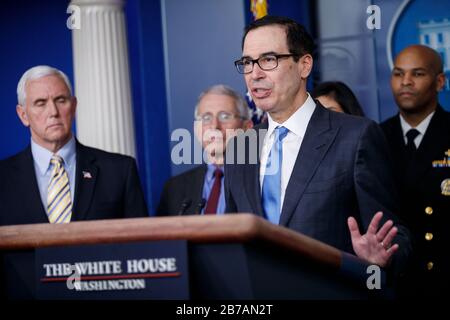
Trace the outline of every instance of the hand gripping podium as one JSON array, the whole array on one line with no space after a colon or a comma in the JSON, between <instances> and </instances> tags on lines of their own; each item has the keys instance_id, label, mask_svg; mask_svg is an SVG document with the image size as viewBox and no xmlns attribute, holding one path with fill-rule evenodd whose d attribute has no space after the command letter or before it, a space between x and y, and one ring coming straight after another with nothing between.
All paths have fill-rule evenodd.
<instances>
[{"instance_id":1,"label":"hand gripping podium","mask_svg":"<svg viewBox=\"0 0 450 320\"><path fill-rule=\"evenodd\" d=\"M8 299L71 298L66 296L40 296L40 276L42 266L38 263L41 253L50 250L51 256L56 261L69 252L74 261L86 261L85 257L77 257L79 247L84 249L95 248L88 252L98 254L104 249L109 253L108 261L121 259L124 250L120 251L118 247L126 245L125 252L142 251L156 244L161 257L172 248L173 241L184 243L187 267L185 271L188 295L180 298L195 299L366 299L372 294L366 285L366 265L357 259L321 242L283 227L274 225L253 214L229 214L218 216L153 217L130 219L85 221L59 225L43 224L8 226L0 227L1 275L0 281L2 295ZM166 280L157 283L152 289L158 299L179 299L173 294L177 287L172 287L174 280ZM111 297L104 292L95 298L128 299L133 298L123 290ZM64 281L67 277L46 279L46 281ZM111 273L116 265L103 266ZM128 278L132 276L114 275L109 278ZM128 268L136 267L136 261L128 262ZM176 277L181 272L160 274ZM159 260L159 266L169 266ZM158 296L158 289L166 293ZM152 296L139 296L139 298L152 298ZM158 277L146 274L147 278ZM87 297L75 296L79 300ZM50 269L47 264L47 274Z\"/></svg>"}]
</instances>

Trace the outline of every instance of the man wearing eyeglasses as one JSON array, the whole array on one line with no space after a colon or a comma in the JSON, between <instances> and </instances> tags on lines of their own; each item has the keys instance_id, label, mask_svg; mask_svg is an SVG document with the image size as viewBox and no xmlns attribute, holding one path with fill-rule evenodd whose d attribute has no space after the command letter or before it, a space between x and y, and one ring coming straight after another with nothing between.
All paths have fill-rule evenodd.
<instances>
[{"instance_id":1,"label":"man wearing eyeglasses","mask_svg":"<svg viewBox=\"0 0 450 320\"><path fill-rule=\"evenodd\" d=\"M216 85L207 89L199 95L195 111L194 129L196 137L203 147L207 160L205 164L177 176L173 177L166 182L157 211L157 215L212 214L223 214L225 210L224 181L224 172L223 167L225 146L228 140L235 135L238 129L245 130L252 127L248 106L246 102L239 94L229 87L224 85Z\"/></svg>"},{"instance_id":2,"label":"man wearing eyeglasses","mask_svg":"<svg viewBox=\"0 0 450 320\"><path fill-rule=\"evenodd\" d=\"M344 251L357 254L360 258L383 267L393 264L395 268L403 268L410 251L409 233L394 214L397 209L386 144L379 126L374 121L328 111L318 101L314 101L306 90L306 84L313 65L313 40L301 25L290 19L278 17L267 16L253 22L246 28L242 43L242 57L235 62L238 72L243 74L249 91L257 107L268 113L268 122L257 126L255 130L268 130L258 144L261 151L256 163L239 164L235 159L227 159L225 169L227 176L225 181L227 212L253 212L275 224L287 227L324 242ZM236 153L249 151L249 145L238 146ZM273 171L273 162L279 166ZM364 232L359 232L358 223Z\"/></svg>"}]
</instances>

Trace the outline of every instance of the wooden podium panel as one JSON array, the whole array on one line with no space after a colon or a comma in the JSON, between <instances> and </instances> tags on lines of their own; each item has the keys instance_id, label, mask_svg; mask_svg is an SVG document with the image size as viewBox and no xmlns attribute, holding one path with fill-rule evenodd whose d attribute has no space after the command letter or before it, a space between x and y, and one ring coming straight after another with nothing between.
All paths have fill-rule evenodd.
<instances>
[{"instance_id":1,"label":"wooden podium panel","mask_svg":"<svg viewBox=\"0 0 450 320\"><path fill-rule=\"evenodd\" d=\"M354 299L367 298L370 294L360 278L344 276L341 268L347 255L326 244L283 227L277 226L253 214L228 214L217 216L151 217L130 219L86 221L58 225L44 224L9 226L0 227L0 249L5 257L2 266L3 294L8 298L36 298L32 283L34 278L34 250L38 248L51 247L91 245L104 243L108 244L171 240L187 240L191 294L191 299ZM24 295L9 296L10 286L23 286Z\"/></svg>"}]
</instances>

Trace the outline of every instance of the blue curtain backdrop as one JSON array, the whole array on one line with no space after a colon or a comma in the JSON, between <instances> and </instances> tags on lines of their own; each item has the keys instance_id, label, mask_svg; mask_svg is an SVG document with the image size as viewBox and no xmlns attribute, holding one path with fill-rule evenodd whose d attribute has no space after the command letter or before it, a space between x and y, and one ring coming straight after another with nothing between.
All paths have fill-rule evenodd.
<instances>
[{"instance_id":1,"label":"blue curtain backdrop","mask_svg":"<svg viewBox=\"0 0 450 320\"><path fill-rule=\"evenodd\" d=\"M150 214L155 212L163 185L166 179L170 177L170 162L169 137L167 122L167 110L164 65L163 42L160 1L128 0L125 9L127 21L131 78L137 150L140 178L143 183Z\"/></svg>"},{"instance_id":2,"label":"blue curtain backdrop","mask_svg":"<svg viewBox=\"0 0 450 320\"><path fill-rule=\"evenodd\" d=\"M2 2L0 14L0 71L0 95L2 103L0 109L0 160L25 148L30 143L29 129L24 127L17 116L15 111L17 103L16 87L21 75L30 67L43 64L51 65L64 71L73 82L71 30L66 27L66 21L69 16L66 12L68 1L41 0L43 1L16 0Z\"/></svg>"}]
</instances>

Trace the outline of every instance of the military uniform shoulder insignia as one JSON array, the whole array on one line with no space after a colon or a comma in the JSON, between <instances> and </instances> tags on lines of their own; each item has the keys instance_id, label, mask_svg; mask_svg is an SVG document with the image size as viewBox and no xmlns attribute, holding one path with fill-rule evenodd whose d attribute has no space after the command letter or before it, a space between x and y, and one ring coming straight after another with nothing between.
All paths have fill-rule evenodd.
<instances>
[{"instance_id":1,"label":"military uniform shoulder insignia","mask_svg":"<svg viewBox=\"0 0 450 320\"><path fill-rule=\"evenodd\" d=\"M450 196L450 179L446 179L442 181L441 186L441 191L442 195L449 196Z\"/></svg>"},{"instance_id":2,"label":"military uniform shoulder insignia","mask_svg":"<svg viewBox=\"0 0 450 320\"><path fill-rule=\"evenodd\" d=\"M450 168L450 149L448 149L445 153L445 155L443 159L441 160L433 160L432 163L432 167L435 168Z\"/></svg>"}]
</instances>

